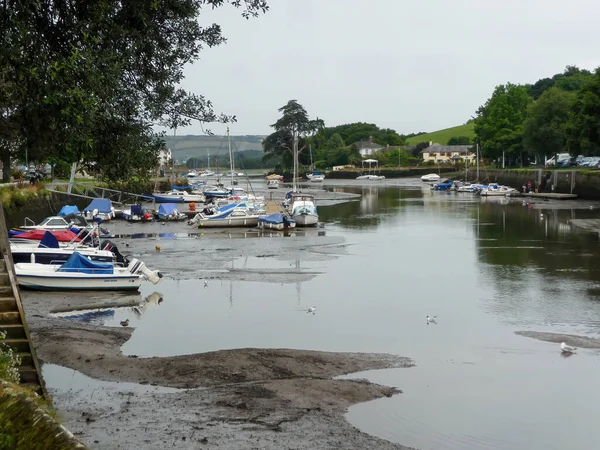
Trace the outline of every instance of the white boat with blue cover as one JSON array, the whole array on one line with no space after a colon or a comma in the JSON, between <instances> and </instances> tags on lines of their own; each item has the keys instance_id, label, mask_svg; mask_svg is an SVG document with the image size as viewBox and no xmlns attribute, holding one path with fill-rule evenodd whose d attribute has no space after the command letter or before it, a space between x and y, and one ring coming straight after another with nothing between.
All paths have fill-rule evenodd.
<instances>
[{"instance_id":1,"label":"white boat with blue cover","mask_svg":"<svg viewBox=\"0 0 600 450\"><path fill-rule=\"evenodd\" d=\"M282 213L276 213L270 215L259 217L258 222L258 227L262 229L272 229L281 230L286 229L295 228L296 224L295 220Z\"/></svg>"},{"instance_id":2,"label":"white boat with blue cover","mask_svg":"<svg viewBox=\"0 0 600 450\"><path fill-rule=\"evenodd\" d=\"M162 203L159 207L157 214L159 219L163 221L179 221L187 219L187 215L184 214L179 211L176 204L170 203Z\"/></svg>"},{"instance_id":3,"label":"white boat with blue cover","mask_svg":"<svg viewBox=\"0 0 600 450\"><path fill-rule=\"evenodd\" d=\"M315 202L314 196L311 194L296 192L298 193L292 193L290 198L288 210L291 212L291 216L296 222L298 226L316 226L319 218Z\"/></svg>"},{"instance_id":4,"label":"white boat with blue cover","mask_svg":"<svg viewBox=\"0 0 600 450\"><path fill-rule=\"evenodd\" d=\"M162 276L159 271L151 271L140 261L134 259L125 267L118 266L111 263L97 262L90 260L78 252L74 252L66 262L59 264L20 263L14 265L18 283L22 288L38 290L53 290L60 291L83 290L137 290L144 279L156 284L159 282Z\"/></svg>"},{"instance_id":5,"label":"white boat with blue cover","mask_svg":"<svg viewBox=\"0 0 600 450\"><path fill-rule=\"evenodd\" d=\"M104 221L110 220L115 217L115 211L111 201L109 199L99 198L95 198L83 211L83 215L87 220L91 220L96 218L100 218Z\"/></svg>"},{"instance_id":6,"label":"white boat with blue cover","mask_svg":"<svg viewBox=\"0 0 600 450\"><path fill-rule=\"evenodd\" d=\"M188 224L199 228L212 227L238 227L247 226L252 227L257 226L260 215L257 211L250 207L245 203L233 203L221 207L213 211L207 208L188 221Z\"/></svg>"}]
</instances>

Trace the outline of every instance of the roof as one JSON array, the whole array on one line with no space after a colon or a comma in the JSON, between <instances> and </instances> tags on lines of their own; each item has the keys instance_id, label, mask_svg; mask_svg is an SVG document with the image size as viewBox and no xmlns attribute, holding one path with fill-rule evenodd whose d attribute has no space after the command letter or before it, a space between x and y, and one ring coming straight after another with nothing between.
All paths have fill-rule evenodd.
<instances>
[{"instance_id":1,"label":"roof","mask_svg":"<svg viewBox=\"0 0 600 450\"><path fill-rule=\"evenodd\" d=\"M421 153L440 153L455 152L461 154L466 154L473 151L473 145L448 145L444 146L440 144L435 143L421 151Z\"/></svg>"},{"instance_id":2,"label":"roof","mask_svg":"<svg viewBox=\"0 0 600 450\"><path fill-rule=\"evenodd\" d=\"M385 147L384 145L378 144L374 142L366 141L358 141L352 144L353 145L359 150L364 149L381 149Z\"/></svg>"}]
</instances>

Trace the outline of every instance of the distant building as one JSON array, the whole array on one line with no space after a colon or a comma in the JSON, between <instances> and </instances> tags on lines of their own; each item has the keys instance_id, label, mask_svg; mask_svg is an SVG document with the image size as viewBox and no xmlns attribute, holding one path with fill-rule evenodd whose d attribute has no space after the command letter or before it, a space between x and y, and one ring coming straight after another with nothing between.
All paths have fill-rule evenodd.
<instances>
[{"instance_id":1,"label":"distant building","mask_svg":"<svg viewBox=\"0 0 600 450\"><path fill-rule=\"evenodd\" d=\"M378 151L386 147L384 146L373 142L372 136L370 136L368 141L358 141L352 144L352 145L356 147L363 158L374 155Z\"/></svg>"},{"instance_id":2,"label":"distant building","mask_svg":"<svg viewBox=\"0 0 600 450\"><path fill-rule=\"evenodd\" d=\"M159 166L163 166L170 162L172 158L172 153L170 149L166 148L166 149L161 150L159 154Z\"/></svg>"},{"instance_id":3,"label":"distant building","mask_svg":"<svg viewBox=\"0 0 600 450\"><path fill-rule=\"evenodd\" d=\"M467 160L471 163L475 162L475 154L472 145L455 145L445 146L435 143L424 149L421 153L424 162L432 161L437 162L446 162L455 161L459 158L463 161Z\"/></svg>"}]
</instances>

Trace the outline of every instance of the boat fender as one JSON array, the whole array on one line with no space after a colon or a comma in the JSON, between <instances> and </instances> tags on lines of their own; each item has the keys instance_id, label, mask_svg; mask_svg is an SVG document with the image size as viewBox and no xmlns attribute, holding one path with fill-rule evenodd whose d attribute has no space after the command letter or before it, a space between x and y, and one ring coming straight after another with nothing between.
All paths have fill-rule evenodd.
<instances>
[{"instance_id":1,"label":"boat fender","mask_svg":"<svg viewBox=\"0 0 600 450\"><path fill-rule=\"evenodd\" d=\"M32 264L36 262L35 258L35 254L33 253L31 253L30 257L30 261Z\"/></svg>"}]
</instances>

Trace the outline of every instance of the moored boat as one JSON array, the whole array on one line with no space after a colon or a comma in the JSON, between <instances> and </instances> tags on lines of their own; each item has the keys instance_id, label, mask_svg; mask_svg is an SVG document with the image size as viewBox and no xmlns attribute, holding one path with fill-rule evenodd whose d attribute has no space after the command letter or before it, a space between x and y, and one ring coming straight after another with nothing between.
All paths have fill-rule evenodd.
<instances>
[{"instance_id":1,"label":"moored boat","mask_svg":"<svg viewBox=\"0 0 600 450\"><path fill-rule=\"evenodd\" d=\"M253 226L257 226L260 215L244 203L233 203L224 206L213 211L208 207L188 221L188 224L199 228L212 227L230 227Z\"/></svg>"},{"instance_id":2,"label":"moored boat","mask_svg":"<svg viewBox=\"0 0 600 450\"><path fill-rule=\"evenodd\" d=\"M157 214L158 218L163 221L179 221L187 219L187 215L180 212L177 208L176 204L171 203L162 203L159 207Z\"/></svg>"},{"instance_id":3,"label":"moored boat","mask_svg":"<svg viewBox=\"0 0 600 450\"><path fill-rule=\"evenodd\" d=\"M99 217L103 221L109 221L115 217L115 211L111 201L109 199L99 198L95 198L83 211L83 216L88 220L92 220Z\"/></svg>"},{"instance_id":4,"label":"moored boat","mask_svg":"<svg viewBox=\"0 0 600 450\"><path fill-rule=\"evenodd\" d=\"M491 183L486 187L478 190L480 196L508 196L513 195L518 193L518 190L509 186L499 185L495 183Z\"/></svg>"},{"instance_id":5,"label":"moored boat","mask_svg":"<svg viewBox=\"0 0 600 450\"><path fill-rule=\"evenodd\" d=\"M258 222L258 227L262 229L272 229L281 230L286 229L295 228L296 224L295 220L290 218L285 214L280 213L276 213L270 215L259 217Z\"/></svg>"},{"instance_id":6,"label":"moored boat","mask_svg":"<svg viewBox=\"0 0 600 450\"><path fill-rule=\"evenodd\" d=\"M296 193L292 193L289 202L288 210L291 212L291 216L296 222L297 226L315 226L318 222L318 215L314 197L312 194L307 194L298 192Z\"/></svg>"},{"instance_id":7,"label":"moored boat","mask_svg":"<svg viewBox=\"0 0 600 450\"><path fill-rule=\"evenodd\" d=\"M90 260L78 252L74 252L65 263L59 264L19 263L14 266L18 284L23 288L38 290L56 290L60 291L81 290L137 290L145 279L155 284L159 282L162 275L157 271L151 271L140 261L134 259L125 267L118 266L112 263L98 262Z\"/></svg>"},{"instance_id":8,"label":"moored boat","mask_svg":"<svg viewBox=\"0 0 600 450\"><path fill-rule=\"evenodd\" d=\"M279 180L277 179L269 179L271 180L267 180L267 188L270 189L278 189L279 185Z\"/></svg>"},{"instance_id":9,"label":"moored boat","mask_svg":"<svg viewBox=\"0 0 600 450\"><path fill-rule=\"evenodd\" d=\"M438 174L432 173L421 176L421 180L424 182L436 182L440 180L441 178Z\"/></svg>"}]
</instances>

